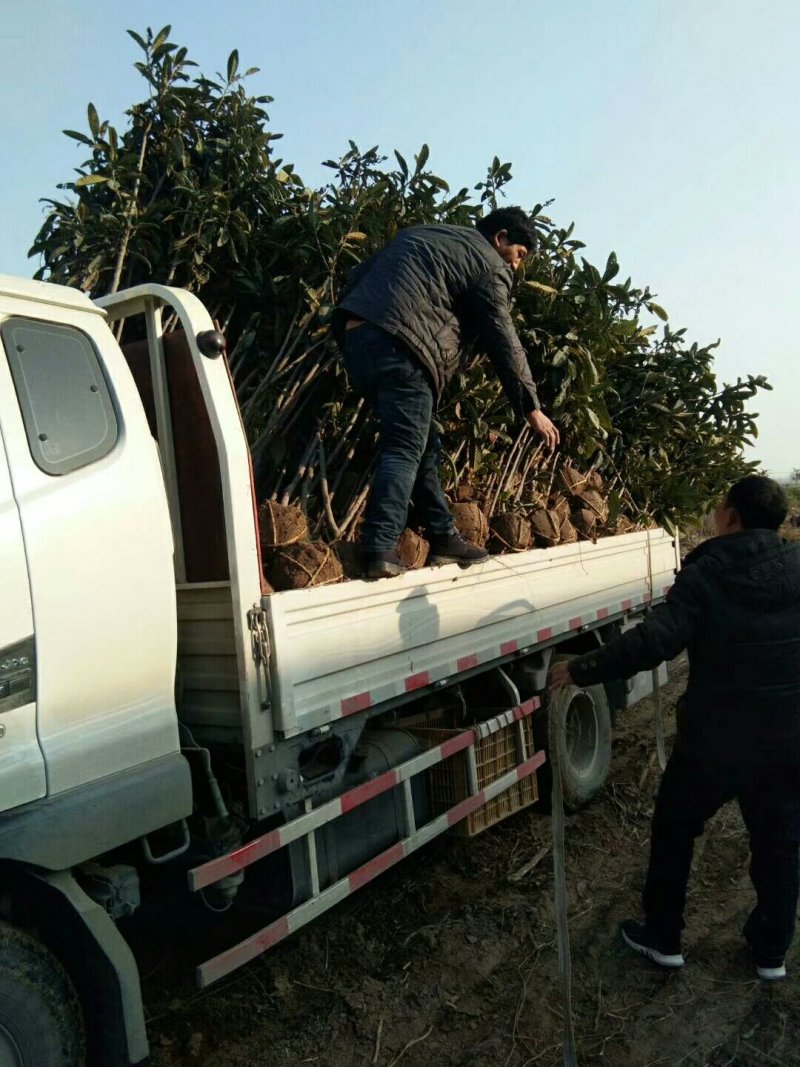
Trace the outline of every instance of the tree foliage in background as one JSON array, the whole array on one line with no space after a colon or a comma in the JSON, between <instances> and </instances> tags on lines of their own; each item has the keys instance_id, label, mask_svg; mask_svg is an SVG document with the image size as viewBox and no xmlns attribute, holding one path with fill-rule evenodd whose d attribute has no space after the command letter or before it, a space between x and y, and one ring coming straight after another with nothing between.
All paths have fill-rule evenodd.
<instances>
[{"instance_id":1,"label":"tree foliage in background","mask_svg":"<svg viewBox=\"0 0 800 1067\"><path fill-rule=\"evenodd\" d=\"M429 169L427 144L411 160L351 144L340 159L326 161L331 180L320 189L308 188L290 164L278 157L266 107L273 98L248 94L237 51L230 54L224 74L205 77L165 28L143 35L128 31L142 53L136 65L147 85L146 98L129 108L126 130L117 131L89 104L87 131L65 130L85 151L75 179L58 186L67 195L53 200L30 254L41 257L40 278L78 287L96 296L148 280L188 288L200 296L227 333L231 366L263 496L300 501L331 538L348 534L364 504L376 428L348 387L328 330L331 312L351 267L409 224L440 222L470 224L498 202L511 178L511 165L494 158L483 181L455 192ZM546 411L561 427L564 453L580 464L602 468L613 489L612 505L671 524L699 516L729 483L756 465L742 459L742 447L756 435L756 418L745 405L767 382L761 375L720 386L713 372L713 344L700 347L672 328L650 290L623 280L613 251L601 269L586 261L571 227L557 226L541 203L531 209L541 241L515 291L514 314ZM479 354L468 354L439 412L445 443L444 473L449 490L466 481L481 487L495 509L521 500L519 475L546 477L531 431L515 425L496 378Z\"/></svg>"}]
</instances>

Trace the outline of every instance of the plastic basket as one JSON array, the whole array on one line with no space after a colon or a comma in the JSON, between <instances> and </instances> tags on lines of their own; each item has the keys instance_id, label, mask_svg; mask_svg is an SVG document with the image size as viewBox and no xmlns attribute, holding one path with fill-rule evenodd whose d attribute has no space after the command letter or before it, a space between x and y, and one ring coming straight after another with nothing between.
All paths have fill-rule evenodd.
<instances>
[{"instance_id":1,"label":"plastic basket","mask_svg":"<svg viewBox=\"0 0 800 1067\"><path fill-rule=\"evenodd\" d=\"M535 773L517 782L455 825L451 832L460 836L472 837L534 803L539 798ZM431 815L437 816L470 796L467 752L462 750L426 771L427 786ZM490 784L519 764L516 742L517 723L513 723L476 742L475 749L478 783L479 789ZM426 748L431 748L468 729L471 724L467 723L459 727L444 726L440 712L406 721L402 725L417 736ZM526 759L534 754L531 715L522 720L526 746Z\"/></svg>"}]
</instances>

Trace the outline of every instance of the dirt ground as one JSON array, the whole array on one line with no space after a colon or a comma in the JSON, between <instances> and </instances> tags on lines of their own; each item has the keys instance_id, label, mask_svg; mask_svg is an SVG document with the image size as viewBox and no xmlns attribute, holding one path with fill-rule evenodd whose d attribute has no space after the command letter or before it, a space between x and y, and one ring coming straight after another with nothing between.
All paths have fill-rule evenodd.
<instances>
[{"instance_id":1,"label":"dirt ground","mask_svg":"<svg viewBox=\"0 0 800 1067\"><path fill-rule=\"evenodd\" d=\"M144 982L154 1067L277 1067L313 1064L322 1067L456 1067L544 1067L561 1064L562 1007L554 931L550 818L528 809L473 840L440 839L266 955L200 994L193 987L185 950L163 945ZM767 987L757 981L739 933L752 903L746 838L737 808L724 808L710 825L697 851L690 891L684 949L688 961L683 971L667 974L631 954L619 941L619 921L636 914L647 855L648 830L658 778L649 700L618 719L611 773L606 788L590 807L567 820L567 875L573 967L573 1004L579 1063L615 1067L800 1065L800 984L795 976L797 953L789 956L790 978ZM674 663L665 701L668 737L674 730L674 701L682 689L685 667Z\"/></svg>"}]
</instances>

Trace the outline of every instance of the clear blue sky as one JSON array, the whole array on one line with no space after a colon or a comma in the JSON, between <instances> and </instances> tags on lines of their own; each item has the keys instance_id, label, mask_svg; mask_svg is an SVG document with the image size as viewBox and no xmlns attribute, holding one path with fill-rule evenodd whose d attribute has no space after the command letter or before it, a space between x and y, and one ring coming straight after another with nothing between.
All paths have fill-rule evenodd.
<instances>
[{"instance_id":1,"label":"clear blue sky","mask_svg":"<svg viewBox=\"0 0 800 1067\"><path fill-rule=\"evenodd\" d=\"M492 5L482 0L242 0L224 3L195 0L100 4L86 0L0 0L4 47L0 125L3 149L0 271L29 275L36 267L25 255L43 216L39 198L49 196L82 159L81 148L61 134L62 128L85 128L86 103L92 100L103 117L121 125L123 109L144 95L144 83L132 66L139 50L123 31L173 24L172 39L187 46L204 71L222 70L230 49L239 48L242 67L259 66L251 88L274 96L272 128L286 133L280 151L312 185L322 178L321 160L341 154L349 139L410 155L425 141L431 146L431 166L455 188L476 182L495 153L515 166L509 200L527 205L555 196L551 214L559 223L573 221L594 262L616 250L624 273L657 292L674 326L686 326L690 338L703 343L722 337L715 367L726 381L749 372L767 374L776 390L759 401L761 434L754 454L777 474L800 465L800 378L796 322L800 228L800 113L797 84L800 7L796 0L644 0L510 0Z\"/></svg>"}]
</instances>

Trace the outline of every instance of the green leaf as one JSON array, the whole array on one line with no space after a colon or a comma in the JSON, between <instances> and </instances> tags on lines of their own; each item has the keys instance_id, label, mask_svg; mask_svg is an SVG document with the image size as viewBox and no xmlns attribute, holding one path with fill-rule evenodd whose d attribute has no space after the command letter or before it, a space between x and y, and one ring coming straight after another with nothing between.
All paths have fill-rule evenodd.
<instances>
[{"instance_id":1,"label":"green leaf","mask_svg":"<svg viewBox=\"0 0 800 1067\"><path fill-rule=\"evenodd\" d=\"M647 305L648 310L662 320L666 322L668 319L668 313L659 305L650 301Z\"/></svg>"},{"instance_id":2,"label":"green leaf","mask_svg":"<svg viewBox=\"0 0 800 1067\"><path fill-rule=\"evenodd\" d=\"M143 51L147 52L147 45L143 38L139 34L129 29L125 32L141 47Z\"/></svg>"},{"instance_id":3,"label":"green leaf","mask_svg":"<svg viewBox=\"0 0 800 1067\"><path fill-rule=\"evenodd\" d=\"M95 174L81 176L74 184L76 188L80 188L108 182L111 179L107 176L96 174Z\"/></svg>"},{"instance_id":4,"label":"green leaf","mask_svg":"<svg viewBox=\"0 0 800 1067\"><path fill-rule=\"evenodd\" d=\"M100 125L97 111L94 105L90 102L87 108L87 116L90 129L95 138L97 138L99 134Z\"/></svg>"},{"instance_id":5,"label":"green leaf","mask_svg":"<svg viewBox=\"0 0 800 1067\"><path fill-rule=\"evenodd\" d=\"M430 152L429 147L425 142L421 148L419 154L415 155L416 169L416 173L419 174L424 167L429 157Z\"/></svg>"},{"instance_id":6,"label":"green leaf","mask_svg":"<svg viewBox=\"0 0 800 1067\"><path fill-rule=\"evenodd\" d=\"M91 147L94 143L92 140L82 133L68 129L64 129L62 132L66 135L78 141Z\"/></svg>"},{"instance_id":7,"label":"green leaf","mask_svg":"<svg viewBox=\"0 0 800 1067\"><path fill-rule=\"evenodd\" d=\"M615 524L620 513L621 503L621 497L619 492L615 490L610 493L608 497L608 523L610 526Z\"/></svg>"},{"instance_id":8,"label":"green leaf","mask_svg":"<svg viewBox=\"0 0 800 1067\"><path fill-rule=\"evenodd\" d=\"M558 295L558 290L550 285L533 280L527 280L522 283L525 287L551 295Z\"/></svg>"},{"instance_id":9,"label":"green leaf","mask_svg":"<svg viewBox=\"0 0 800 1067\"><path fill-rule=\"evenodd\" d=\"M236 75L238 69L239 59L239 54L237 49L234 49L230 54L227 63L227 78L228 82L232 82Z\"/></svg>"},{"instance_id":10,"label":"green leaf","mask_svg":"<svg viewBox=\"0 0 800 1067\"><path fill-rule=\"evenodd\" d=\"M152 47L153 52L156 52L167 40L171 31L171 25L165 25L159 32L154 39Z\"/></svg>"},{"instance_id":11,"label":"green leaf","mask_svg":"<svg viewBox=\"0 0 800 1067\"><path fill-rule=\"evenodd\" d=\"M616 254L612 251L608 258L606 268L601 281L605 284L615 277L620 268L617 259Z\"/></svg>"}]
</instances>

